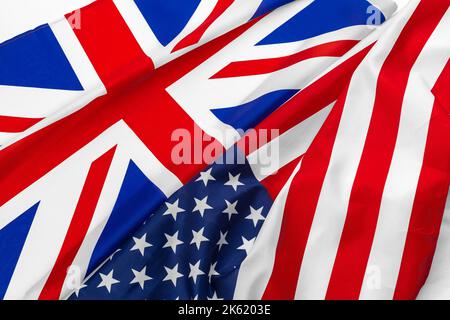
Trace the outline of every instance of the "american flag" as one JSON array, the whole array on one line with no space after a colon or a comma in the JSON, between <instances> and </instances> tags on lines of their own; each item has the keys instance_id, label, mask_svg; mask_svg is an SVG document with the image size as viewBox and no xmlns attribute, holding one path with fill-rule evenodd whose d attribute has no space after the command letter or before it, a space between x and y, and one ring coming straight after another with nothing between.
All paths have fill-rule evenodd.
<instances>
[{"instance_id":1,"label":"american flag","mask_svg":"<svg viewBox=\"0 0 450 320\"><path fill-rule=\"evenodd\" d=\"M163 205L154 212L150 216L133 236L87 281L77 287L73 298L132 299L145 299L150 297L156 299L232 299L240 264L249 252L273 202L266 188L256 179L248 163L229 165L231 164L217 163L202 171L199 176L184 186L167 199Z\"/></svg>"},{"instance_id":2,"label":"american flag","mask_svg":"<svg viewBox=\"0 0 450 320\"><path fill-rule=\"evenodd\" d=\"M412 0L401 10L390 0L113 0L99 0L57 21L40 27L0 44L0 272L0 299L405 299L450 297L449 251L450 110L449 84L450 80L450 0ZM182 141L193 153L188 155L178 149ZM207 158L204 150L215 150Z\"/></svg>"}]
</instances>

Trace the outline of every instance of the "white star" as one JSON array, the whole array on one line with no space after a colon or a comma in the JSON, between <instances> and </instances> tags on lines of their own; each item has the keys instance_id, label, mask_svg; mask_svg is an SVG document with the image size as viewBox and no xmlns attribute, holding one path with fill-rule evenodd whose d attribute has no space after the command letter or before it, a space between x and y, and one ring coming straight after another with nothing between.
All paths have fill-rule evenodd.
<instances>
[{"instance_id":1,"label":"white star","mask_svg":"<svg viewBox=\"0 0 450 320\"><path fill-rule=\"evenodd\" d=\"M215 268L217 264L217 262L216 262L210 266L210 269L208 274L209 280L210 283L211 281L212 276L220 275L215 269Z\"/></svg>"},{"instance_id":2,"label":"white star","mask_svg":"<svg viewBox=\"0 0 450 320\"><path fill-rule=\"evenodd\" d=\"M135 283L139 283L141 289L144 289L145 281L151 280L152 278L146 275L146 267L147 266L143 267L141 271L137 271L133 269L132 268L133 275L134 273L134 279L129 283L131 284Z\"/></svg>"},{"instance_id":3,"label":"white star","mask_svg":"<svg viewBox=\"0 0 450 320\"><path fill-rule=\"evenodd\" d=\"M200 270L200 260L194 265L193 265L189 263L190 268L190 272L188 277L191 278L192 276L194 284L196 283L197 277L197 276L205 274L204 272Z\"/></svg>"},{"instance_id":4,"label":"white star","mask_svg":"<svg viewBox=\"0 0 450 320\"><path fill-rule=\"evenodd\" d=\"M248 255L250 251L253 246L255 238L248 240L244 237L242 235L242 240L243 244L239 247L236 249L245 250L246 254Z\"/></svg>"},{"instance_id":5,"label":"white star","mask_svg":"<svg viewBox=\"0 0 450 320\"><path fill-rule=\"evenodd\" d=\"M101 273L100 272L100 276L102 280L98 286L97 286L98 288L102 287L106 287L106 288L110 294L112 285L121 282L113 278L113 271L112 269L108 275Z\"/></svg>"},{"instance_id":6,"label":"white star","mask_svg":"<svg viewBox=\"0 0 450 320\"><path fill-rule=\"evenodd\" d=\"M204 185L207 186L209 180L216 180L211 174L212 168L211 168L205 172L201 172L200 175L200 177L195 181L203 181Z\"/></svg>"},{"instance_id":7,"label":"white star","mask_svg":"<svg viewBox=\"0 0 450 320\"><path fill-rule=\"evenodd\" d=\"M134 242L135 242L134 246L130 249L130 251L137 250L141 253L142 256L144 256L145 249L152 246L150 243L146 242L146 238L147 234L145 234L140 238L133 237Z\"/></svg>"},{"instance_id":8,"label":"white star","mask_svg":"<svg viewBox=\"0 0 450 320\"><path fill-rule=\"evenodd\" d=\"M172 204L168 202L165 202L167 209L164 213L163 215L172 215L173 218L176 222L177 216L177 214L181 212L182 212L186 211L178 206L179 202L179 199L178 199Z\"/></svg>"},{"instance_id":9,"label":"white star","mask_svg":"<svg viewBox=\"0 0 450 320\"><path fill-rule=\"evenodd\" d=\"M224 213L228 213L228 217L230 221L233 214L238 214L237 209L236 211L236 206L238 202L237 199L234 203L228 202L230 201L225 200L227 207L223 212Z\"/></svg>"},{"instance_id":10,"label":"white star","mask_svg":"<svg viewBox=\"0 0 450 320\"><path fill-rule=\"evenodd\" d=\"M166 277L162 280L164 281L168 281L168 280L172 281L173 285L176 286L177 279L183 276L182 274L178 272L178 264L176 264L172 269L165 266L166 267L164 267L167 273Z\"/></svg>"},{"instance_id":11,"label":"white star","mask_svg":"<svg viewBox=\"0 0 450 320\"><path fill-rule=\"evenodd\" d=\"M221 230L220 232L220 238L218 242L217 243L218 247L219 245L219 250L221 249L222 245L225 245L229 243L227 241L226 238L228 231L224 233L223 234Z\"/></svg>"},{"instance_id":12,"label":"white star","mask_svg":"<svg viewBox=\"0 0 450 320\"><path fill-rule=\"evenodd\" d=\"M195 208L194 206L193 212L198 211L203 218L204 211L208 209L212 209L212 207L207 204L207 196L206 196L201 200L194 198L194 200L196 203Z\"/></svg>"},{"instance_id":13,"label":"white star","mask_svg":"<svg viewBox=\"0 0 450 320\"><path fill-rule=\"evenodd\" d=\"M229 180L223 185L228 185L232 187L233 187L234 190L237 191L237 187L244 184L239 181L240 173L235 176L233 176L230 172L229 175Z\"/></svg>"},{"instance_id":14,"label":"white star","mask_svg":"<svg viewBox=\"0 0 450 320\"><path fill-rule=\"evenodd\" d=\"M79 291L86 287L87 287L87 285L83 283L78 283L80 284L77 284L74 290L76 296L78 297L79 295Z\"/></svg>"},{"instance_id":15,"label":"white star","mask_svg":"<svg viewBox=\"0 0 450 320\"><path fill-rule=\"evenodd\" d=\"M259 220L265 220L265 218L261 213L264 207L258 208L260 209L255 209L251 206L250 205L250 209L251 213L244 219L248 219L253 221L254 227L256 227Z\"/></svg>"},{"instance_id":16,"label":"white star","mask_svg":"<svg viewBox=\"0 0 450 320\"><path fill-rule=\"evenodd\" d=\"M179 240L178 237L178 231L173 235L171 236L167 234L165 234L167 241L163 247L164 248L169 247L174 251L172 252L176 253L176 247L181 244L183 244L183 241Z\"/></svg>"},{"instance_id":17,"label":"white star","mask_svg":"<svg viewBox=\"0 0 450 320\"><path fill-rule=\"evenodd\" d=\"M217 292L214 292L212 297L207 297L208 300L225 300L222 298L220 298L217 296Z\"/></svg>"},{"instance_id":18,"label":"white star","mask_svg":"<svg viewBox=\"0 0 450 320\"><path fill-rule=\"evenodd\" d=\"M204 236L203 237L204 227L197 231L197 232L193 230L192 229L193 237L190 243L191 244L195 243L198 249L200 248L201 242L208 241L210 240Z\"/></svg>"}]
</instances>

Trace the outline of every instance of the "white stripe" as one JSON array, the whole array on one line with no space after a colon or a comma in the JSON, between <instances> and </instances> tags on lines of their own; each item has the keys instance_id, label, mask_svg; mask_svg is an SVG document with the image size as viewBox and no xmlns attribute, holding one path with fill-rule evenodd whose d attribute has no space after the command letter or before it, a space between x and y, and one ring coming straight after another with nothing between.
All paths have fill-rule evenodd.
<instances>
[{"instance_id":1,"label":"white stripe","mask_svg":"<svg viewBox=\"0 0 450 320\"><path fill-rule=\"evenodd\" d=\"M30 198L41 202L18 261L4 299L37 299L52 269L57 258L64 240L91 164L96 159L117 144L117 137L120 133L114 131L114 126L77 152L0 208L1 211L10 212L10 207L14 208L14 203L26 201Z\"/></svg>"},{"instance_id":2,"label":"white stripe","mask_svg":"<svg viewBox=\"0 0 450 320\"><path fill-rule=\"evenodd\" d=\"M114 3L120 13L130 29L139 45L147 56L152 57L153 51L159 50L163 50L163 48L159 48L160 45L158 40L155 35L150 28L141 12L134 1L130 0L113 0ZM159 54L163 56L163 53Z\"/></svg>"},{"instance_id":3,"label":"white stripe","mask_svg":"<svg viewBox=\"0 0 450 320\"><path fill-rule=\"evenodd\" d=\"M68 273L65 280L61 291L60 298L64 298L70 295L76 287L74 289L74 280L79 284L84 278L93 252L97 242L109 218L120 190L123 181L125 176L129 161L129 156L123 151L121 146L117 146L116 153L111 164L110 170L107 176L96 207L92 219L85 237L71 265L72 270L77 273ZM78 276L78 279L72 279L73 276Z\"/></svg>"},{"instance_id":4,"label":"white stripe","mask_svg":"<svg viewBox=\"0 0 450 320\"><path fill-rule=\"evenodd\" d=\"M124 121L120 121L110 129L108 135L113 131L118 143L116 154L112 163L90 225L85 238L71 266L78 268L81 281L85 277L92 253L99 238L108 220L114 206L127 170L131 158L134 162L151 181L168 197L177 190L182 187L182 182L170 171L159 162L159 161L127 125ZM70 295L74 288L70 286L73 282L72 275L68 275L60 297L64 298Z\"/></svg>"},{"instance_id":5,"label":"white stripe","mask_svg":"<svg viewBox=\"0 0 450 320\"><path fill-rule=\"evenodd\" d=\"M429 39L411 70L403 102L397 140L383 193L376 230L367 266L368 270L377 270L380 276L380 287L373 286L370 273L366 273L360 295L360 299L392 299L394 292L400 266L416 189L422 165L430 118L434 102L434 96L429 89L433 87L449 58L450 47L442 40L449 38L450 22L450 9L443 18Z\"/></svg>"},{"instance_id":6,"label":"white stripe","mask_svg":"<svg viewBox=\"0 0 450 320\"><path fill-rule=\"evenodd\" d=\"M116 145L119 159L113 161L114 166L109 169L114 171L108 176L92 221L88 231L88 235L78 254L76 262L83 268L87 267L88 259L98 238L110 214L125 173L124 156L132 159L148 178L167 196L171 194L181 187L182 183L175 175L162 165L128 126L122 120L112 126L84 147L0 208L0 228L10 222L34 204L41 201L4 299L37 299L53 267L64 240L89 169L92 162Z\"/></svg>"},{"instance_id":7,"label":"white stripe","mask_svg":"<svg viewBox=\"0 0 450 320\"><path fill-rule=\"evenodd\" d=\"M5 144L9 142L8 141L14 138L17 134L18 133L1 132L0 133L0 146Z\"/></svg>"},{"instance_id":8,"label":"white stripe","mask_svg":"<svg viewBox=\"0 0 450 320\"><path fill-rule=\"evenodd\" d=\"M370 33L371 29L364 25L356 25L317 35L313 37L298 41L272 44L267 44L263 46L251 46L241 53L241 57L237 57L235 61L242 61L282 57L291 55L319 45L341 40L354 40L359 41L366 38L366 36ZM255 43L262 39L254 39Z\"/></svg>"},{"instance_id":9,"label":"white stripe","mask_svg":"<svg viewBox=\"0 0 450 320\"><path fill-rule=\"evenodd\" d=\"M99 77L70 25L66 19L62 19L50 25L50 26L54 34L77 76L85 91L100 89L104 95L106 91Z\"/></svg>"},{"instance_id":10,"label":"white stripe","mask_svg":"<svg viewBox=\"0 0 450 320\"><path fill-rule=\"evenodd\" d=\"M253 16L262 1L235 0L208 28L203 35L200 40L201 43L206 43L221 35L242 25L249 21Z\"/></svg>"},{"instance_id":11,"label":"white stripe","mask_svg":"<svg viewBox=\"0 0 450 320\"><path fill-rule=\"evenodd\" d=\"M424 285L418 295L418 299L423 300L433 299L446 300L450 299L450 243L450 188L449 190L445 207L444 215L440 230L439 237L430 272Z\"/></svg>"},{"instance_id":12,"label":"white stripe","mask_svg":"<svg viewBox=\"0 0 450 320\"><path fill-rule=\"evenodd\" d=\"M261 299L271 275L273 268L280 230L286 201L292 181L301 167L301 160L291 175L289 179L283 187L273 204L259 233L255 241L254 246L242 263L239 270L234 296L233 298L238 300L245 299Z\"/></svg>"},{"instance_id":13,"label":"white stripe","mask_svg":"<svg viewBox=\"0 0 450 320\"><path fill-rule=\"evenodd\" d=\"M330 163L324 181L311 228L300 271L295 298L300 299L324 299L338 247L347 211L351 190L363 149L368 129L375 97L378 74L381 67L404 26L408 20L418 2L417 0L411 7L401 15L397 15L382 26L377 30L384 30L384 33L355 72L350 84L331 156Z\"/></svg>"},{"instance_id":14,"label":"white stripe","mask_svg":"<svg viewBox=\"0 0 450 320\"><path fill-rule=\"evenodd\" d=\"M210 80L204 84L203 89L210 92L207 97L201 97L204 99L211 99L210 107L216 109L224 108L232 106L238 106L242 104L250 102L266 94L279 90L295 89L296 90L303 89L313 79L325 69L338 60L338 57L317 57L298 62L286 68L265 74L246 76L233 77L220 79L214 79ZM232 92L233 94L228 95L215 96L211 93L219 92L219 88L227 88L222 90L224 92Z\"/></svg>"},{"instance_id":15,"label":"white stripe","mask_svg":"<svg viewBox=\"0 0 450 320\"><path fill-rule=\"evenodd\" d=\"M46 176L45 186L41 183L37 183L25 191L24 195L12 201L18 202L24 197L38 198L40 202L32 224L4 298L5 299L37 299L42 289L44 282L53 266L63 242L75 209L76 204L87 174L89 164L85 162L74 166L61 165L61 169ZM8 212L8 203L0 211ZM64 180L64 187L60 184Z\"/></svg>"},{"instance_id":16,"label":"white stripe","mask_svg":"<svg viewBox=\"0 0 450 320\"><path fill-rule=\"evenodd\" d=\"M0 98L1 102L0 107L0 115L30 118L42 118L47 116L54 112L66 104L67 101L72 101L77 99L84 93L81 91L75 91L35 88L29 87L7 86L0 85Z\"/></svg>"},{"instance_id":17,"label":"white stripe","mask_svg":"<svg viewBox=\"0 0 450 320\"><path fill-rule=\"evenodd\" d=\"M161 45L159 41L147 23L144 17L133 0L113 0L116 6L141 47L145 54L151 58L155 66L158 67L168 62L173 59L178 57L187 52L200 45L200 43L194 46L172 53L171 52L177 43L195 29L206 19L213 9L217 2L217 0L205 1L201 1L199 5L187 24L179 34L166 46Z\"/></svg>"},{"instance_id":18,"label":"white stripe","mask_svg":"<svg viewBox=\"0 0 450 320\"><path fill-rule=\"evenodd\" d=\"M0 86L0 95L2 102L0 105L0 115L23 117L38 118L47 117L53 113L80 99L85 101L85 96L92 95L91 92L95 92L91 100L100 95L106 92L98 76L66 19L62 19L50 26L62 49L67 57L79 80L83 87L83 91L60 90L11 86Z\"/></svg>"},{"instance_id":19,"label":"white stripe","mask_svg":"<svg viewBox=\"0 0 450 320\"><path fill-rule=\"evenodd\" d=\"M334 103L321 110L290 129L268 143L264 145L247 156L248 161L256 178L260 181L271 175L284 166L301 155L305 153L308 148L327 117Z\"/></svg>"},{"instance_id":20,"label":"white stripe","mask_svg":"<svg viewBox=\"0 0 450 320\"><path fill-rule=\"evenodd\" d=\"M14 116L45 118L45 119L23 132L17 134L4 145L0 149L5 147L80 109L99 96L106 94L106 89L100 79L67 20L63 19L50 25L53 32L68 59L84 89L83 91L71 91L30 88L8 87L0 86L0 97L5 93L8 103L6 104L0 104L0 114Z\"/></svg>"}]
</instances>

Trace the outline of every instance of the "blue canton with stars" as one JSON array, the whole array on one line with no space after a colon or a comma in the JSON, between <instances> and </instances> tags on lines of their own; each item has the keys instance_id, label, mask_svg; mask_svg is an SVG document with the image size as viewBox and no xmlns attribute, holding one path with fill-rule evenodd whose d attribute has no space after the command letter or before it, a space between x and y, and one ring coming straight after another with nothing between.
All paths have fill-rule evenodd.
<instances>
[{"instance_id":1,"label":"blue canton with stars","mask_svg":"<svg viewBox=\"0 0 450 320\"><path fill-rule=\"evenodd\" d=\"M112 257L83 284L77 289L70 299L178 299L187 300L194 299L232 299L240 266L250 250L272 204L272 200L267 191L254 176L248 163L240 164L223 164L216 162L175 193L157 210L144 223L125 244L120 247Z\"/></svg>"}]
</instances>

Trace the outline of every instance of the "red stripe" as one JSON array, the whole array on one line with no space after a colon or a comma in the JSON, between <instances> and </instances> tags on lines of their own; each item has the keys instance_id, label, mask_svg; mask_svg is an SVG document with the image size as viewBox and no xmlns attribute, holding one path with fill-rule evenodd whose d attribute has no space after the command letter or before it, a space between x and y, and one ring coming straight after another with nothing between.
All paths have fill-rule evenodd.
<instances>
[{"instance_id":1,"label":"red stripe","mask_svg":"<svg viewBox=\"0 0 450 320\"><path fill-rule=\"evenodd\" d=\"M131 76L116 90L109 90L108 95L99 98L78 111L38 131L3 149L0 155L0 166L2 170L0 181L0 206L55 167L115 123L124 119L143 142L163 164L184 182L188 181L204 167L205 163L197 164L175 165L171 158L171 151L176 142L171 142L171 133L178 128L185 128L191 132L194 130L194 122L169 95L165 89L231 42L258 21L258 18L192 51L152 72L145 71L136 76ZM112 35L116 32L114 28L123 27L122 23L115 26L114 21L108 21L102 13L102 6L95 3L82 10L93 10L97 13L83 15L82 29L77 34L82 41L86 38L79 33L99 32L94 29L108 29ZM101 59L109 49L100 48L90 52L89 58L94 62L97 70L106 70L117 63ZM113 41L98 42L113 51L117 49L120 39L113 37ZM146 58L141 49L133 46L138 52L132 53L140 60ZM88 28L86 20L88 16L96 19L96 26ZM102 77L105 82L114 77L105 73ZM123 73L127 71L118 66Z\"/></svg>"},{"instance_id":2,"label":"red stripe","mask_svg":"<svg viewBox=\"0 0 450 320\"><path fill-rule=\"evenodd\" d=\"M260 181L262 185L266 188L272 199L275 200L281 190L284 186L288 180L301 159L302 159L303 155L301 155L287 164L281 168L275 173L271 175Z\"/></svg>"},{"instance_id":3,"label":"red stripe","mask_svg":"<svg viewBox=\"0 0 450 320\"><path fill-rule=\"evenodd\" d=\"M374 45L370 45L345 61L306 87L271 114L258 125L254 130L269 130L275 128L279 129L279 136L334 102L345 87L351 77L353 72L372 47ZM276 137L269 136L268 139L249 145L246 141L245 137L238 142L241 150L245 150L246 156L271 140Z\"/></svg>"},{"instance_id":4,"label":"red stripe","mask_svg":"<svg viewBox=\"0 0 450 320\"><path fill-rule=\"evenodd\" d=\"M192 32L185 37L174 46L172 53L195 44L199 42L201 38L206 31L225 11L233 4L234 0L218 0L218 1L209 16Z\"/></svg>"},{"instance_id":5,"label":"red stripe","mask_svg":"<svg viewBox=\"0 0 450 320\"><path fill-rule=\"evenodd\" d=\"M24 131L35 124L41 120L43 119L41 118L24 118L20 117L4 116L0 115L0 132L15 133L23 132Z\"/></svg>"},{"instance_id":6,"label":"red stripe","mask_svg":"<svg viewBox=\"0 0 450 320\"><path fill-rule=\"evenodd\" d=\"M448 112L444 107L444 103L450 108L449 90L450 84L450 62L448 62L436 83L433 92L436 98L431 115L423 162L413 206L403 255L395 292L394 299L415 299L426 279L430 269L437 243L450 181L450 138L450 124Z\"/></svg>"},{"instance_id":7,"label":"red stripe","mask_svg":"<svg viewBox=\"0 0 450 320\"><path fill-rule=\"evenodd\" d=\"M328 167L335 138L346 97L347 90L345 89L305 155L302 161L302 167L292 181L286 202L272 273L262 299L294 299L300 269L315 211L325 175Z\"/></svg>"},{"instance_id":8,"label":"red stripe","mask_svg":"<svg viewBox=\"0 0 450 320\"><path fill-rule=\"evenodd\" d=\"M305 60L320 57L341 57L359 42L355 40L341 40L322 44L312 47L288 56L273 58L234 62L229 64L211 77L211 79L222 78L257 75L274 72L288 67Z\"/></svg>"},{"instance_id":9,"label":"red stripe","mask_svg":"<svg viewBox=\"0 0 450 320\"><path fill-rule=\"evenodd\" d=\"M113 1L97 1L89 6L82 8L80 14L82 22L82 27L74 31L102 81L108 90L111 88L129 80L129 79L143 73L147 73L154 69L152 61L142 51L127 25L117 9ZM71 17L70 13L67 18Z\"/></svg>"},{"instance_id":10,"label":"red stripe","mask_svg":"<svg viewBox=\"0 0 450 320\"><path fill-rule=\"evenodd\" d=\"M62 246L54 266L40 294L39 299L44 300L54 300L59 299L66 276L67 270L73 262L87 232L90 224L108 172L115 152L116 146L92 163L90 168L78 202Z\"/></svg>"},{"instance_id":11,"label":"red stripe","mask_svg":"<svg viewBox=\"0 0 450 320\"><path fill-rule=\"evenodd\" d=\"M358 299L365 272L374 236L383 192L396 142L403 99L409 76L410 71L423 48L448 7L448 5L431 1L422 1L404 28L384 63L379 73L375 100L371 119L362 155L351 192L347 214L326 296L327 299Z\"/></svg>"}]
</instances>

